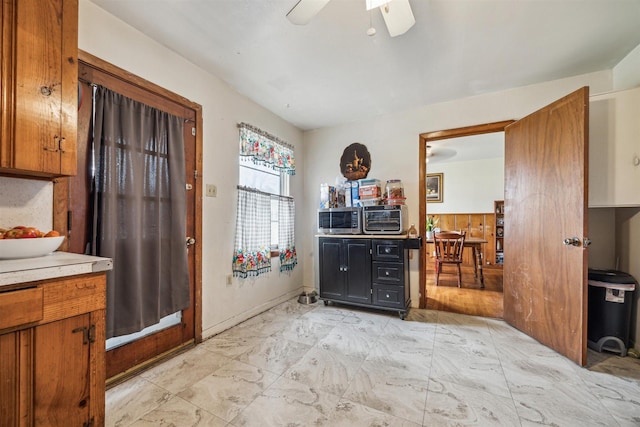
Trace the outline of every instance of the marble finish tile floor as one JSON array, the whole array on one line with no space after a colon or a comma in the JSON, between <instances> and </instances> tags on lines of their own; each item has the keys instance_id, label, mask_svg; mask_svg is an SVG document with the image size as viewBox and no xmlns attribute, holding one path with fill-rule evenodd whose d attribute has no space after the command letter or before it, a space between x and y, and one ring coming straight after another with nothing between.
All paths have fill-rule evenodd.
<instances>
[{"instance_id":1,"label":"marble finish tile floor","mask_svg":"<svg viewBox=\"0 0 640 427\"><path fill-rule=\"evenodd\" d=\"M640 426L640 360L589 351L589 366L582 368L499 320L436 311L412 309L404 322L395 313L324 304L302 305L293 299L207 340L202 344L107 390L106 423L107 427L170 426L182 427L209 426L288 426L519 426Z\"/></svg>"}]
</instances>

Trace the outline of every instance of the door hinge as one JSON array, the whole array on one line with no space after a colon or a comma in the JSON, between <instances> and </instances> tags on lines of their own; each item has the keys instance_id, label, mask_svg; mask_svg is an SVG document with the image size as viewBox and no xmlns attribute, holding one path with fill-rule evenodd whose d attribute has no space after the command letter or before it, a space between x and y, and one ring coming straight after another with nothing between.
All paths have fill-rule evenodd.
<instances>
[{"instance_id":1,"label":"door hinge","mask_svg":"<svg viewBox=\"0 0 640 427\"><path fill-rule=\"evenodd\" d=\"M198 177L198 171L196 170L194 170L194 179L197 179Z\"/></svg>"},{"instance_id":2,"label":"door hinge","mask_svg":"<svg viewBox=\"0 0 640 427\"><path fill-rule=\"evenodd\" d=\"M88 327L88 328L84 326L76 328L72 330L72 333L82 333L83 335L83 344L95 343L95 337L96 339L95 325L92 325Z\"/></svg>"},{"instance_id":3,"label":"door hinge","mask_svg":"<svg viewBox=\"0 0 640 427\"><path fill-rule=\"evenodd\" d=\"M196 128L194 127L192 127L191 132L192 136L196 136Z\"/></svg>"},{"instance_id":4,"label":"door hinge","mask_svg":"<svg viewBox=\"0 0 640 427\"><path fill-rule=\"evenodd\" d=\"M373 289L370 289L370 294L373 295Z\"/></svg>"},{"instance_id":5,"label":"door hinge","mask_svg":"<svg viewBox=\"0 0 640 427\"><path fill-rule=\"evenodd\" d=\"M88 332L88 341L91 343L95 343L96 339L96 328L95 324L93 324L89 327Z\"/></svg>"}]
</instances>

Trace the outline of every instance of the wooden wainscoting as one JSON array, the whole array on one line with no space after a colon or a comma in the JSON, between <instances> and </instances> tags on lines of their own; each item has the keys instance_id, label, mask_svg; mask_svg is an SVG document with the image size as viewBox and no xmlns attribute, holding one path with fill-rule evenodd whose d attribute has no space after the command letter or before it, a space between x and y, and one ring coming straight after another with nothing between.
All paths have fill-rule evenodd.
<instances>
[{"instance_id":1,"label":"wooden wainscoting","mask_svg":"<svg viewBox=\"0 0 640 427\"><path fill-rule=\"evenodd\" d=\"M487 239L488 243L484 245L483 250L484 268L502 267L495 264L495 216L492 211L491 213L480 213L468 214L464 213L448 214L427 214L438 220L437 226L442 230L453 231L467 231L467 237L474 237ZM473 259L471 251L465 250L463 257L464 265L473 267ZM434 251L433 244L427 244L426 246L429 256L431 260Z\"/></svg>"}]
</instances>

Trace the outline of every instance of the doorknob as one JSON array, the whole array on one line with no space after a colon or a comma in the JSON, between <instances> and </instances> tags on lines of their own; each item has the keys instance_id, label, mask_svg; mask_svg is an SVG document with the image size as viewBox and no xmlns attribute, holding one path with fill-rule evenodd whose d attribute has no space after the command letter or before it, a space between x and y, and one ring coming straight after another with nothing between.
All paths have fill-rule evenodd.
<instances>
[{"instance_id":1,"label":"doorknob","mask_svg":"<svg viewBox=\"0 0 640 427\"><path fill-rule=\"evenodd\" d=\"M186 237L186 246L188 247L195 244L196 242L195 238L191 237Z\"/></svg>"},{"instance_id":2,"label":"doorknob","mask_svg":"<svg viewBox=\"0 0 640 427\"><path fill-rule=\"evenodd\" d=\"M577 236L572 238L566 238L563 240L563 244L570 246L574 246L578 247L582 246L586 248L592 244L590 243L592 243L590 239L585 237L584 240L580 240Z\"/></svg>"},{"instance_id":3,"label":"doorknob","mask_svg":"<svg viewBox=\"0 0 640 427\"><path fill-rule=\"evenodd\" d=\"M575 247L581 246L581 241L578 237L575 237L571 238L565 238L563 241L564 245L571 246L577 246Z\"/></svg>"}]
</instances>

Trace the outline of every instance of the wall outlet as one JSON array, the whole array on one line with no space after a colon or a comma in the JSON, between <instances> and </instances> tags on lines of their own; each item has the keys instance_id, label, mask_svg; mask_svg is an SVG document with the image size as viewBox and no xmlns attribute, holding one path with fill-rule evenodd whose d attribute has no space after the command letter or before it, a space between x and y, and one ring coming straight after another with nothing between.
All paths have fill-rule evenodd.
<instances>
[{"instance_id":1,"label":"wall outlet","mask_svg":"<svg viewBox=\"0 0 640 427\"><path fill-rule=\"evenodd\" d=\"M232 274L227 274L226 277L226 283L227 285L231 285L232 283L232 276L233 278Z\"/></svg>"},{"instance_id":2,"label":"wall outlet","mask_svg":"<svg viewBox=\"0 0 640 427\"><path fill-rule=\"evenodd\" d=\"M217 197L217 188L215 185L211 184L206 184L206 197Z\"/></svg>"}]
</instances>

